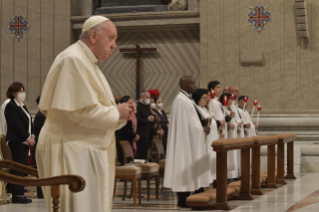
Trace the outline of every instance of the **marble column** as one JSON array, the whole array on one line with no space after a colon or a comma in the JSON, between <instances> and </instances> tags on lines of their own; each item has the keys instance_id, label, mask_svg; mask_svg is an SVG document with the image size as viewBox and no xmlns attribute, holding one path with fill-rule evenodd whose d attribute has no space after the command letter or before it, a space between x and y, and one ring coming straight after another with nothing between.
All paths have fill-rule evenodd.
<instances>
[{"instance_id":1,"label":"marble column","mask_svg":"<svg viewBox=\"0 0 319 212\"><path fill-rule=\"evenodd\" d=\"M89 16L93 14L93 1L95 0L78 0L77 3L77 10L78 16Z\"/></svg>"}]
</instances>

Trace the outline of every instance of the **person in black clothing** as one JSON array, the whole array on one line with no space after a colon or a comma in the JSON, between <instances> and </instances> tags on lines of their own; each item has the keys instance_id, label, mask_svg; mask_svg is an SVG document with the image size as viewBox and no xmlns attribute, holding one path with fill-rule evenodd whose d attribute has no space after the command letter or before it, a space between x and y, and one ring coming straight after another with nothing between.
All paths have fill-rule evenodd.
<instances>
[{"instance_id":1,"label":"person in black clothing","mask_svg":"<svg viewBox=\"0 0 319 212\"><path fill-rule=\"evenodd\" d=\"M36 141L35 145L33 147L32 164L34 164L36 168L37 167L36 162L36 156L35 158L36 153L36 149L38 141L39 136L42 128L45 122L47 113L46 111L39 110L35 117L34 122L35 142ZM40 198L44 198L41 186L37 187L37 197ZM41 96L39 96L36 101L37 103L38 106L40 101Z\"/></svg>"},{"instance_id":2,"label":"person in black clothing","mask_svg":"<svg viewBox=\"0 0 319 212\"><path fill-rule=\"evenodd\" d=\"M134 115L135 117L132 116L132 119L127 121L127 124L122 128L115 133L116 137L116 141L117 151L118 160L122 165L123 163L123 155L121 147L119 141L129 141L131 144L133 149L134 142L138 142L139 138L139 136L136 131L137 126L136 125L136 116ZM119 103L125 103L129 101L131 101L131 97L127 96L123 96ZM134 118L135 120L135 121L133 120Z\"/></svg>"},{"instance_id":3,"label":"person in black clothing","mask_svg":"<svg viewBox=\"0 0 319 212\"><path fill-rule=\"evenodd\" d=\"M162 110L163 108L163 104L161 99L157 99L155 104L153 108L152 106L152 109L157 115L160 119L161 130L162 128L164 131L164 136L163 134L162 139L164 150L166 153L167 141L168 132L169 122L167 116L164 110Z\"/></svg>"},{"instance_id":4,"label":"person in black clothing","mask_svg":"<svg viewBox=\"0 0 319 212\"><path fill-rule=\"evenodd\" d=\"M11 100L7 105L4 112L7 125L7 129L6 140L11 150L12 158L13 161L26 165L29 151L29 146L33 146L35 143L35 136L33 135L33 131L32 118L23 102L24 102L26 96L25 93L25 89L22 83L15 82L9 86L7 93L7 97L11 99ZM12 184L12 203L20 203L25 204L33 202L31 199L27 199L24 195L24 186L16 185ZM15 171L11 171L12 174L23 177L24 174Z\"/></svg>"},{"instance_id":5,"label":"person in black clothing","mask_svg":"<svg viewBox=\"0 0 319 212\"><path fill-rule=\"evenodd\" d=\"M151 140L153 132L151 123L154 121L154 117L150 110L150 93L148 92L142 92L140 95L140 99L138 103L137 104L137 111L136 115L138 124L137 127L137 133L140 137L140 139L137 143L137 151L136 158L139 159L146 159L147 155L147 152L151 143Z\"/></svg>"}]
</instances>

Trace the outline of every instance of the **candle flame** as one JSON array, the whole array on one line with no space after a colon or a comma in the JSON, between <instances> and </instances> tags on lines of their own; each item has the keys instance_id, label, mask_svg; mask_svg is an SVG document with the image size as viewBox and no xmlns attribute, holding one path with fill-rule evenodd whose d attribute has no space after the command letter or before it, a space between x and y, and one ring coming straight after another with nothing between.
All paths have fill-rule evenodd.
<instances>
[{"instance_id":1,"label":"candle flame","mask_svg":"<svg viewBox=\"0 0 319 212\"><path fill-rule=\"evenodd\" d=\"M261 106L259 104L258 108L258 111L261 111Z\"/></svg>"},{"instance_id":2,"label":"candle flame","mask_svg":"<svg viewBox=\"0 0 319 212\"><path fill-rule=\"evenodd\" d=\"M215 98L215 94L213 90L211 92L211 99L214 99Z\"/></svg>"},{"instance_id":3,"label":"candle flame","mask_svg":"<svg viewBox=\"0 0 319 212\"><path fill-rule=\"evenodd\" d=\"M246 104L247 101L247 97L244 97L244 101Z\"/></svg>"},{"instance_id":4,"label":"candle flame","mask_svg":"<svg viewBox=\"0 0 319 212\"><path fill-rule=\"evenodd\" d=\"M234 94L232 94L231 97L232 100L235 100Z\"/></svg>"},{"instance_id":5,"label":"candle flame","mask_svg":"<svg viewBox=\"0 0 319 212\"><path fill-rule=\"evenodd\" d=\"M257 106L257 102L258 103L256 99L254 102L254 106Z\"/></svg>"}]
</instances>

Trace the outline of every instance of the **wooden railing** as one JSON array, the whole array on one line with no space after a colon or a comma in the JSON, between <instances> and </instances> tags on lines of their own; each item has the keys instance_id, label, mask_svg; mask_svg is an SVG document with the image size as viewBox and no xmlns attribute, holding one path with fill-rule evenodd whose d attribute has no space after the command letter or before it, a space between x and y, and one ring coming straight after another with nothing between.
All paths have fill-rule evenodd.
<instances>
[{"instance_id":1,"label":"wooden railing","mask_svg":"<svg viewBox=\"0 0 319 212\"><path fill-rule=\"evenodd\" d=\"M33 179L21 177L0 171L0 181L4 181L10 183L23 186L51 186L51 196L53 199L52 204L53 202L53 212L59 212L60 185L69 185L70 191L75 193L84 190L86 184L85 181L82 177L75 175L66 175L47 178L41 178ZM0 170L4 168L10 168L10 170L14 170L18 172L35 176L39 176L38 175L37 169L31 168L12 161L6 160L2 160L0 163Z\"/></svg>"},{"instance_id":2,"label":"wooden railing","mask_svg":"<svg viewBox=\"0 0 319 212\"><path fill-rule=\"evenodd\" d=\"M278 137L276 136L255 136L257 137L253 137L254 143L254 144L252 148L252 177L251 194L256 195L262 195L262 193L260 189L260 152L261 146L266 145L271 147L271 148L276 145L278 141ZM273 159L271 159L268 167L268 173L266 174L275 175L275 168Z\"/></svg>"},{"instance_id":3,"label":"wooden railing","mask_svg":"<svg viewBox=\"0 0 319 212\"><path fill-rule=\"evenodd\" d=\"M277 158L277 178L276 182L279 184L286 184L286 181L283 179L297 179L294 175L294 146L295 134L281 134L276 136L278 136ZM284 159L285 143L287 143L287 174L284 178Z\"/></svg>"},{"instance_id":4,"label":"wooden railing","mask_svg":"<svg viewBox=\"0 0 319 212\"><path fill-rule=\"evenodd\" d=\"M253 138L237 138L235 139L221 139L214 141L212 145L214 150L217 154L217 161L216 159L217 167L217 191L216 202L211 209L220 210L230 210L231 208L227 202L227 152L230 150L236 150L241 149L241 186L238 198L240 199L251 200L252 198L250 194L250 148L253 146L254 142Z\"/></svg>"}]
</instances>

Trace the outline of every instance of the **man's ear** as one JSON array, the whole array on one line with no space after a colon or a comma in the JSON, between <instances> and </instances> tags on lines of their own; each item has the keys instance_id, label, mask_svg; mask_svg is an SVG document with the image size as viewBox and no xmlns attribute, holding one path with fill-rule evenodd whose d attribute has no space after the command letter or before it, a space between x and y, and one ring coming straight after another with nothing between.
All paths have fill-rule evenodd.
<instances>
[{"instance_id":1,"label":"man's ear","mask_svg":"<svg viewBox=\"0 0 319 212\"><path fill-rule=\"evenodd\" d=\"M92 30L89 37L92 44L95 44L97 39L97 31L96 30Z\"/></svg>"}]
</instances>

